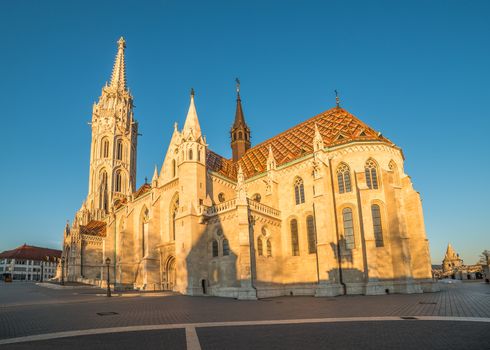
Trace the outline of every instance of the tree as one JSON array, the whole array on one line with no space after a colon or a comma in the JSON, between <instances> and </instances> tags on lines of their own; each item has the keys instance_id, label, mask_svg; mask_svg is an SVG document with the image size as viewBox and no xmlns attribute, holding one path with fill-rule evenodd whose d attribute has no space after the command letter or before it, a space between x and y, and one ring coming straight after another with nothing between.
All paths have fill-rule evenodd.
<instances>
[{"instance_id":1,"label":"tree","mask_svg":"<svg viewBox=\"0 0 490 350\"><path fill-rule=\"evenodd\" d=\"M489 250L485 250L480 254L478 264L486 266L490 265L490 252Z\"/></svg>"}]
</instances>

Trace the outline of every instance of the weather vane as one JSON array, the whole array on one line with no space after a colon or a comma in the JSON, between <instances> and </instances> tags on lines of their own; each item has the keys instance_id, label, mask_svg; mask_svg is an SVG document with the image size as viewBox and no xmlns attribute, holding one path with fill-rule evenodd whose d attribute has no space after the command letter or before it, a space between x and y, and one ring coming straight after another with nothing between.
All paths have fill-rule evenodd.
<instances>
[{"instance_id":1,"label":"weather vane","mask_svg":"<svg viewBox=\"0 0 490 350\"><path fill-rule=\"evenodd\" d=\"M195 94L194 88L191 88L191 93L190 91L191 96L194 96Z\"/></svg>"},{"instance_id":2,"label":"weather vane","mask_svg":"<svg viewBox=\"0 0 490 350\"><path fill-rule=\"evenodd\" d=\"M340 97L339 99L338 91L336 90L334 90L336 98L336 103L337 107L340 107Z\"/></svg>"},{"instance_id":3,"label":"weather vane","mask_svg":"<svg viewBox=\"0 0 490 350\"><path fill-rule=\"evenodd\" d=\"M240 90L240 80L237 78L235 79L236 83L236 90L239 94Z\"/></svg>"}]
</instances>

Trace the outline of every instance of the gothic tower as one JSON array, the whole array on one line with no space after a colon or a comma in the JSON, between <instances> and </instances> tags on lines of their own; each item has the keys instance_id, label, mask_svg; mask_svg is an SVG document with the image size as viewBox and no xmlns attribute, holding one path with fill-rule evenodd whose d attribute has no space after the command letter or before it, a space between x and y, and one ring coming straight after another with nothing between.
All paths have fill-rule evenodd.
<instances>
[{"instance_id":1,"label":"gothic tower","mask_svg":"<svg viewBox=\"0 0 490 350\"><path fill-rule=\"evenodd\" d=\"M245 153L251 146L250 139L250 130L247 125L245 121L244 115L241 103L240 92L240 84L237 78L237 84L236 88L237 92L237 101L235 118L234 123L230 131L231 137L232 159L235 161L241 158Z\"/></svg>"},{"instance_id":2,"label":"gothic tower","mask_svg":"<svg viewBox=\"0 0 490 350\"><path fill-rule=\"evenodd\" d=\"M138 125L133 115L133 98L126 84L124 51L126 46L124 38L118 39L118 49L112 74L110 84L103 87L98 103L94 103L91 122L92 132L90 163L89 186L86 204L90 213L91 219L102 219L107 213L115 200L124 198L129 195L135 190L136 170L136 153L137 147Z\"/></svg>"}]
</instances>

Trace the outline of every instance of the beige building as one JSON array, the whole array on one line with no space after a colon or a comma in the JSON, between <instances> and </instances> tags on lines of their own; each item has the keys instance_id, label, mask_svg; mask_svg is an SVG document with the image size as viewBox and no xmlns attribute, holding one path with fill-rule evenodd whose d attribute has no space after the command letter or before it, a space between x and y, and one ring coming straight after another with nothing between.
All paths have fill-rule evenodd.
<instances>
[{"instance_id":1,"label":"beige building","mask_svg":"<svg viewBox=\"0 0 490 350\"><path fill-rule=\"evenodd\" d=\"M135 190L138 124L133 115L133 99L126 85L124 56L125 42L121 37L110 84L104 87L98 102L93 106L91 156L88 195L71 226L67 225L64 234L65 275L70 280L81 280L96 284L106 279L104 261L110 257L110 278L117 288L157 289L172 290L191 295L205 294L246 299L285 295L333 296L343 294L418 293L437 289L431 278L429 246L425 231L420 197L403 168L404 157L400 148L338 105L272 138L252 147L250 130L245 121L238 84L236 112L231 134L232 159L223 158L209 148L200 125L193 92L184 126L180 129L176 124L161 169L155 169L151 182Z\"/></svg>"}]
</instances>

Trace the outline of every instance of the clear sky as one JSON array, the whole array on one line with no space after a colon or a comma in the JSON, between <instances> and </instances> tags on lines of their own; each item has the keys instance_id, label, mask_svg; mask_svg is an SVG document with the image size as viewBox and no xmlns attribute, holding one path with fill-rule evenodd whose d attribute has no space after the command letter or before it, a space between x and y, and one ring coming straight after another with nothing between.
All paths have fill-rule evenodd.
<instances>
[{"instance_id":1,"label":"clear sky","mask_svg":"<svg viewBox=\"0 0 490 350\"><path fill-rule=\"evenodd\" d=\"M405 169L422 195L426 224L433 262L439 264L450 241L467 263L474 263L482 249L490 249L489 208L490 136L490 1L435 0L431 1L206 1L24 1L0 1L0 106L1 129L0 146L2 199L0 203L0 251L13 248L23 243L60 248L65 220L72 219L87 193L88 181L91 110L111 72L116 52L116 41L122 34L127 40L126 59L128 83L135 99L135 113L143 136L138 139L138 186L152 175L154 164L161 165L175 120L182 126L187 108L190 88L195 87L197 108L203 131L211 148L225 156L230 156L229 131L234 115L235 100L234 77L240 76L245 115L252 132L253 143L258 143L302 121L334 106L334 88L340 91L343 107L402 147L406 158Z\"/></svg>"}]
</instances>

